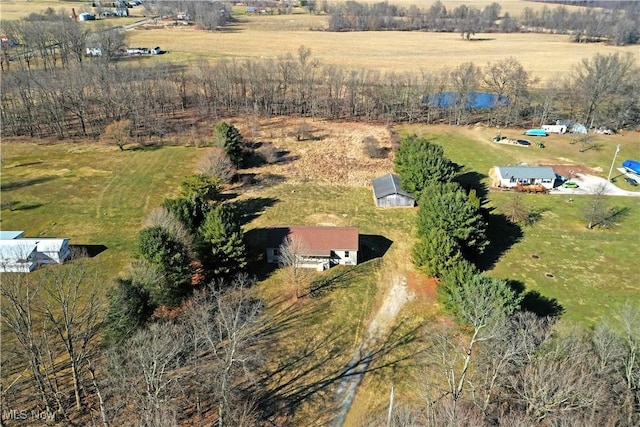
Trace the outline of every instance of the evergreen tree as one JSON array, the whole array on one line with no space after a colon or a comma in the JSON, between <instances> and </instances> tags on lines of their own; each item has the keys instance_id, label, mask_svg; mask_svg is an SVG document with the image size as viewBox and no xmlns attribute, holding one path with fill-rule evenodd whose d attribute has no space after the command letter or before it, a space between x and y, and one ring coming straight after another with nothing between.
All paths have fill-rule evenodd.
<instances>
[{"instance_id":1,"label":"evergreen tree","mask_svg":"<svg viewBox=\"0 0 640 427\"><path fill-rule=\"evenodd\" d=\"M489 324L500 318L510 315L519 308L522 296L512 289L506 280L491 278L484 273L475 274L463 281L454 280L452 276L446 277L441 286L445 304L461 323L474 326L479 323Z\"/></svg>"},{"instance_id":2,"label":"evergreen tree","mask_svg":"<svg viewBox=\"0 0 640 427\"><path fill-rule=\"evenodd\" d=\"M448 235L455 239L463 250L470 249L478 253L482 253L489 242L486 236L486 224L479 210L469 198L465 191L458 184L451 183L447 184L434 184L425 188L419 201L420 208L417 216L418 236L425 236L431 229L438 228Z\"/></svg>"},{"instance_id":3,"label":"evergreen tree","mask_svg":"<svg viewBox=\"0 0 640 427\"><path fill-rule=\"evenodd\" d=\"M458 242L451 236L441 229L437 228L432 228L426 232L414 247L413 252L413 260L416 266L421 269L428 275L434 277L440 277L452 267L461 261L462 256Z\"/></svg>"},{"instance_id":4,"label":"evergreen tree","mask_svg":"<svg viewBox=\"0 0 640 427\"><path fill-rule=\"evenodd\" d=\"M241 166L243 158L243 151L242 147L243 139L240 133L234 125L224 122L220 122L215 126L214 133L214 145L218 145L222 147L233 163L237 167Z\"/></svg>"},{"instance_id":5,"label":"evergreen tree","mask_svg":"<svg viewBox=\"0 0 640 427\"><path fill-rule=\"evenodd\" d=\"M156 307L152 302L149 291L145 288L144 283L135 277L130 277L126 278L117 278L114 290L108 295L109 305L105 321L106 335L107 342L112 343L117 343L127 337L138 328L145 324L152 314Z\"/></svg>"},{"instance_id":6,"label":"evergreen tree","mask_svg":"<svg viewBox=\"0 0 640 427\"><path fill-rule=\"evenodd\" d=\"M146 285L154 304L170 307L177 307L190 291L191 277L190 259L186 246L161 227L156 226L142 230L138 237L137 257L155 266L162 275L161 279Z\"/></svg>"},{"instance_id":7,"label":"evergreen tree","mask_svg":"<svg viewBox=\"0 0 640 427\"><path fill-rule=\"evenodd\" d=\"M214 208L208 213L200 229L200 234L205 250L204 258L210 266L212 273L216 276L229 277L243 269L247 265L246 254L246 250L243 238L243 233L238 223L233 217L230 211L223 205Z\"/></svg>"},{"instance_id":8,"label":"evergreen tree","mask_svg":"<svg viewBox=\"0 0 640 427\"><path fill-rule=\"evenodd\" d=\"M396 172L400 175L403 187L406 191L414 193L418 197L419 193L428 185L432 183L444 183L449 182L455 177L457 166L444 156L444 152L441 146L432 143L425 139L414 134L403 138L395 159L395 166Z\"/></svg>"},{"instance_id":9,"label":"evergreen tree","mask_svg":"<svg viewBox=\"0 0 640 427\"><path fill-rule=\"evenodd\" d=\"M220 191L219 180L206 174L195 174L186 178L181 184L181 197L174 199L165 199L163 203L163 207L173 214L186 227L190 233L195 234L202 223L212 203L220 200Z\"/></svg>"}]
</instances>

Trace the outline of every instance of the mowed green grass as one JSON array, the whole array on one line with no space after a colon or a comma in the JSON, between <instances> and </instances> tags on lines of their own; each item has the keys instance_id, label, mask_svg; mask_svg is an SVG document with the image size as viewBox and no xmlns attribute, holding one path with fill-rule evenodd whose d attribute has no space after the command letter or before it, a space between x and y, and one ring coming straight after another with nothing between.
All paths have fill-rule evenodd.
<instances>
[{"instance_id":1,"label":"mowed green grass","mask_svg":"<svg viewBox=\"0 0 640 427\"><path fill-rule=\"evenodd\" d=\"M607 201L608 206L624 212L613 228L587 230L584 212L591 200L590 196L574 197L571 203L568 196L523 195L525 203L541 213L541 219L533 225L523 227L523 238L512 246L500 259L491 272L492 276L516 280L525 284L527 290L535 290L547 298L556 300L565 309L562 319L578 321L588 325L595 323L604 316L616 316L616 310L626 302L640 300L640 268L638 264L640 253L637 244L640 227L640 198L622 197L610 197ZM504 206L510 202L511 194L492 194L490 206L495 208L497 212L504 212Z\"/></svg>"},{"instance_id":2,"label":"mowed green grass","mask_svg":"<svg viewBox=\"0 0 640 427\"><path fill-rule=\"evenodd\" d=\"M72 245L103 245L108 248L94 259L104 278L113 278L130 260L133 244L144 219L150 211L161 204L164 198L175 195L182 178L193 172L195 160L200 154L196 148L176 147L165 147L154 149L120 151L116 148L92 144L53 144L47 145L12 143L4 143L2 149L1 192L3 205L13 202L13 210L2 208L2 230L24 230L27 237L68 237Z\"/></svg>"},{"instance_id":3,"label":"mowed green grass","mask_svg":"<svg viewBox=\"0 0 640 427\"><path fill-rule=\"evenodd\" d=\"M543 214L537 223L522 228L523 237L504 253L490 271L493 276L517 280L523 283L527 289L540 292L544 297L555 299L565 310L563 318L591 325L605 314L615 314L615 309L626 301L640 299L640 268L637 263L640 256L637 242L640 231L640 197L611 196L607 198L607 206L624 211L613 228L588 230L584 212L590 201L590 196L572 196L573 202L565 195L522 195L526 204ZM526 162L530 164L564 164L571 163L595 168L594 174L606 177L614 155L616 145L621 144L621 153L614 166L619 167L624 158L640 158L640 146L637 142L637 133L628 133L614 137L596 136L603 145L602 149L580 152L580 144L572 144L572 135L560 135L544 139L547 148L509 146L490 142L495 130L484 128L460 128L405 126L402 131L418 133L443 146L447 156L464 167L463 172L477 172L482 183L488 184L487 173L492 166ZM513 193L489 192L487 207L494 209L493 213L504 213ZM617 185L627 190L637 190L618 178ZM503 130L503 134L517 137L514 130Z\"/></svg>"}]
</instances>

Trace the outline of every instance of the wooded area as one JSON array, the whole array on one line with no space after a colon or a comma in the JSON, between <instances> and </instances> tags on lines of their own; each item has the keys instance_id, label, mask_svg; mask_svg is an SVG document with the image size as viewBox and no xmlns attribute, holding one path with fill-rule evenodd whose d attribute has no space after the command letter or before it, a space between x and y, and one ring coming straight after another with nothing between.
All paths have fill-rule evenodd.
<instances>
[{"instance_id":1,"label":"wooded area","mask_svg":"<svg viewBox=\"0 0 640 427\"><path fill-rule=\"evenodd\" d=\"M22 56L2 73L2 135L53 136L62 139L81 137L99 138L111 123L129 119L132 137L161 139L169 133L183 131L201 118L219 118L228 115L285 115L362 121L444 123L459 125L482 122L497 126L536 126L558 118L617 129L640 124L640 102L634 94L640 90L640 77L632 57L618 54L600 55L583 60L572 75L553 83L553 87L537 87L536 82L514 58L481 66L469 62L445 72L415 74L385 73L323 65L312 57L309 48L300 47L297 54L272 60L220 61L213 63L200 61L187 69L180 65L109 62L102 58L88 60L82 56L69 56L62 62L57 49L36 50L38 56ZM486 91L508 99L506 104L484 109L471 108L466 101L469 94ZM444 92L454 92L458 100L454 105L443 107L427 101ZM183 116L189 110L190 120Z\"/></svg>"},{"instance_id":2,"label":"wooded area","mask_svg":"<svg viewBox=\"0 0 640 427\"><path fill-rule=\"evenodd\" d=\"M329 16L329 31L378 31L382 30L455 32L467 39L478 33L513 32L550 32L569 35L574 42L586 42L609 41L616 45L638 44L639 39L638 26L640 18L640 9L632 2L612 2L607 9L596 9L592 7L571 11L562 5L551 9L546 6L538 11L526 7L520 17L511 16L508 12L501 14L502 9L499 3L494 3L481 9L463 4L455 8L449 10L439 1L434 2L427 10L414 5L407 8L386 2L372 4L351 1L323 6ZM586 2L582 2L581 6L589 6Z\"/></svg>"}]
</instances>

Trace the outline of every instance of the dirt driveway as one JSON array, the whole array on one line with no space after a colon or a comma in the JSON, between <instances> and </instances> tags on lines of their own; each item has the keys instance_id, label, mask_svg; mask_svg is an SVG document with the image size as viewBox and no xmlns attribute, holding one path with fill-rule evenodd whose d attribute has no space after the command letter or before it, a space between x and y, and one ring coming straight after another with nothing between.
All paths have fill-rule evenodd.
<instances>
[{"instance_id":1,"label":"dirt driveway","mask_svg":"<svg viewBox=\"0 0 640 427\"><path fill-rule=\"evenodd\" d=\"M349 364L349 369L345 374L337 390L336 398L339 403L339 412L336 417L334 426L342 427L359 385L371 360L371 348L381 340L385 338L404 304L412 299L413 295L407 288L407 281L405 277L395 275L392 280L392 285L386 296L382 305L371 322L362 343L354 354Z\"/></svg>"}]
</instances>

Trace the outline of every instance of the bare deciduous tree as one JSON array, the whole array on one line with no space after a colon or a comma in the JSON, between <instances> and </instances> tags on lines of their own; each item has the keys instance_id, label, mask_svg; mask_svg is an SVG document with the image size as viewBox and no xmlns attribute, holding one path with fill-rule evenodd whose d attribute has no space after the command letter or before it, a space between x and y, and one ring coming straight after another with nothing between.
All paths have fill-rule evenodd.
<instances>
[{"instance_id":1,"label":"bare deciduous tree","mask_svg":"<svg viewBox=\"0 0 640 427\"><path fill-rule=\"evenodd\" d=\"M39 397L42 406L46 411L51 412L53 407L53 402L47 382L46 377L49 373L42 351L43 347L43 337L39 330L40 319L37 314L39 302L39 284L28 274L8 274L4 273L0 284L0 290L3 301L2 314L1 318L4 328L16 339L18 344L15 349L20 355L22 359L27 361L36 393Z\"/></svg>"},{"instance_id":2,"label":"bare deciduous tree","mask_svg":"<svg viewBox=\"0 0 640 427\"><path fill-rule=\"evenodd\" d=\"M515 193L510 197L509 202L506 207L505 210L507 217L512 223L517 224L526 221L529 217L530 212L528 207L524 204L523 199L521 194Z\"/></svg>"},{"instance_id":3,"label":"bare deciduous tree","mask_svg":"<svg viewBox=\"0 0 640 427\"><path fill-rule=\"evenodd\" d=\"M180 389L180 380L183 374L178 370L184 365L183 354L185 347L184 336L177 326L165 321L164 323L152 323L148 328L139 330L118 349L112 349L108 356L110 382L112 387L110 404L112 411L119 406L134 404L135 418L140 425L151 426L169 426L177 423L175 401Z\"/></svg>"},{"instance_id":4,"label":"bare deciduous tree","mask_svg":"<svg viewBox=\"0 0 640 427\"><path fill-rule=\"evenodd\" d=\"M607 187L607 183L603 183L595 186L591 189L591 195L584 212L585 219L588 221L587 229L592 229L598 225L605 228L610 225L614 215L608 211L606 200Z\"/></svg>"},{"instance_id":5,"label":"bare deciduous tree","mask_svg":"<svg viewBox=\"0 0 640 427\"><path fill-rule=\"evenodd\" d=\"M602 397L602 390L601 385L592 367L593 359L580 334L573 334L551 341L545 350L535 355L530 364L526 365L516 376L512 377L512 389L520 402L524 405L527 414L533 417L538 423L546 419L562 419L565 413L579 414L584 411L590 411L594 409Z\"/></svg>"},{"instance_id":6,"label":"bare deciduous tree","mask_svg":"<svg viewBox=\"0 0 640 427\"><path fill-rule=\"evenodd\" d=\"M310 275L308 270L305 266L305 256L309 253L308 245L302 239L295 237L287 236L278 249L279 263L280 267L284 269L286 277L289 283L294 287L296 298L300 298L306 294L305 289Z\"/></svg>"},{"instance_id":7,"label":"bare deciduous tree","mask_svg":"<svg viewBox=\"0 0 640 427\"><path fill-rule=\"evenodd\" d=\"M231 283L218 282L195 294L183 317L183 327L189 340L191 350L190 361L194 369L194 375L191 379L195 392L196 407L200 408L201 402L213 396L218 408L218 425L250 425L251 402L244 400L240 390L253 380L252 374L259 359L259 353L253 345L258 335L263 304L249 295L248 288L254 284L245 274L237 276Z\"/></svg>"},{"instance_id":8,"label":"bare deciduous tree","mask_svg":"<svg viewBox=\"0 0 640 427\"><path fill-rule=\"evenodd\" d=\"M101 323L101 307L97 292L95 277L91 278L82 259L77 259L58 268L48 269L43 279L43 287L47 297L43 301L44 314L56 335L62 344L70 361L76 409L80 410L82 406L82 400L81 393L85 366L88 356L91 351Z\"/></svg>"},{"instance_id":9,"label":"bare deciduous tree","mask_svg":"<svg viewBox=\"0 0 640 427\"><path fill-rule=\"evenodd\" d=\"M124 119L122 120L118 120L113 122L106 127L103 133L102 138L106 143L115 145L122 151L124 151L124 147L130 140L130 134L132 127L132 121L128 119Z\"/></svg>"},{"instance_id":10,"label":"bare deciduous tree","mask_svg":"<svg viewBox=\"0 0 640 427\"><path fill-rule=\"evenodd\" d=\"M235 166L229 157L224 151L223 149L214 147L207 150L207 152L197 167L197 171L211 176L217 178L222 182L227 183L231 181L236 172Z\"/></svg>"}]
</instances>

